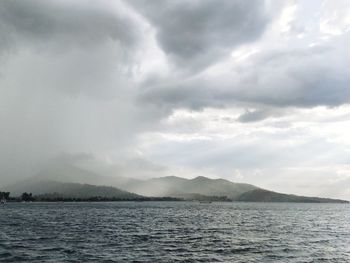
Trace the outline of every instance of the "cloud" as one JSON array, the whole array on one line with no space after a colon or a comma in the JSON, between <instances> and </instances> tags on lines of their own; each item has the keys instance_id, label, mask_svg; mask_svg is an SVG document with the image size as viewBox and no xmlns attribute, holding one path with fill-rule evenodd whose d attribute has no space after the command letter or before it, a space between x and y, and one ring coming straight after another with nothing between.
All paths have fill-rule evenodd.
<instances>
[{"instance_id":1,"label":"cloud","mask_svg":"<svg viewBox=\"0 0 350 263\"><path fill-rule=\"evenodd\" d=\"M146 103L154 103L160 106L172 109L177 108L202 109L206 107L230 107L238 105L255 105L255 107L273 107L277 108L294 107L338 106L350 102L350 90L347 85L350 81L350 77L346 70L350 60L345 49L350 43L349 35L344 35L322 46L314 47L292 48L277 50L268 50L255 55L249 62L237 65L231 62L230 67L215 75L211 75L205 72L195 76L159 84L144 90L139 98Z\"/></svg>"},{"instance_id":2,"label":"cloud","mask_svg":"<svg viewBox=\"0 0 350 263\"><path fill-rule=\"evenodd\" d=\"M237 118L238 121L243 122L253 122L260 121L269 117L270 116L268 112L260 110L255 110L251 111L247 110L241 115Z\"/></svg>"},{"instance_id":3,"label":"cloud","mask_svg":"<svg viewBox=\"0 0 350 263\"><path fill-rule=\"evenodd\" d=\"M133 102L135 84L132 71L138 62L140 53L138 48L144 44L143 25L121 1L101 1L97 2L85 0L73 1L50 1L33 0L0 2L0 59L2 65L0 69L0 102L1 106L0 119L2 130L0 140L0 163L3 182L34 174L38 167L54 156L61 153L91 152L98 155L104 152L121 152L134 140L137 133L147 122L140 121L144 116Z\"/></svg>"},{"instance_id":4,"label":"cloud","mask_svg":"<svg viewBox=\"0 0 350 263\"><path fill-rule=\"evenodd\" d=\"M40 0L35 0L21 1L15 0L1 2L0 7L0 47L10 49L19 45L31 45L37 47L45 48L49 45L51 45L66 49L73 46L81 48L95 45L110 40L119 42L125 46L133 46L137 43L139 34L137 24L123 9L119 1L120 11L114 8L106 1L93 2L88 0L84 1L79 0L72 2L68 1Z\"/></svg>"},{"instance_id":5,"label":"cloud","mask_svg":"<svg viewBox=\"0 0 350 263\"><path fill-rule=\"evenodd\" d=\"M349 7L348 1L326 1L324 5L315 2L236 0L155 1L29 0L25 1L13 0L0 2L0 174L1 184L36 173L47 162L64 153L68 162L76 163L98 173L120 173L130 176L148 177L169 174L189 177L202 174L260 184L277 191L292 185L294 175L304 184L302 176L298 176L306 166L323 176L311 177L308 182L331 179L339 167L349 162L347 157L350 150L349 125L350 76L348 72L350 58L348 52L350 42L347 11ZM328 193L320 185L321 192ZM296 181L294 190L299 189Z\"/></svg>"},{"instance_id":6,"label":"cloud","mask_svg":"<svg viewBox=\"0 0 350 263\"><path fill-rule=\"evenodd\" d=\"M132 6L146 18L154 27L156 31L156 37L161 47L174 63L180 67L186 69L202 69L225 56L229 55L233 48L240 44L256 40L264 31L269 19L264 1L223 0L218 2L209 0L199 1L184 1L179 1L140 1L131 1Z\"/></svg>"}]
</instances>

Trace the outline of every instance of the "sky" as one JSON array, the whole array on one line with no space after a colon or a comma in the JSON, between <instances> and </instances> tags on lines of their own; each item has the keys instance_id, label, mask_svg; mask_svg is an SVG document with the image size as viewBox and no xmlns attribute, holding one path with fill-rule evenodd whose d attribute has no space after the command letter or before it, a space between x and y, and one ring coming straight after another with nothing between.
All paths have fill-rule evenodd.
<instances>
[{"instance_id":1,"label":"sky","mask_svg":"<svg viewBox=\"0 0 350 263\"><path fill-rule=\"evenodd\" d=\"M22 178L34 175L48 163L62 161L103 174L141 178L148 178L173 175L190 178L204 176L248 183L279 192L350 199L350 53L350 0L334 0L283 1L275 0L179 0L175 1L155 0L151 1L135 0L126 1L112 0L13 0L0 2L0 184L6 184Z\"/></svg>"}]
</instances>

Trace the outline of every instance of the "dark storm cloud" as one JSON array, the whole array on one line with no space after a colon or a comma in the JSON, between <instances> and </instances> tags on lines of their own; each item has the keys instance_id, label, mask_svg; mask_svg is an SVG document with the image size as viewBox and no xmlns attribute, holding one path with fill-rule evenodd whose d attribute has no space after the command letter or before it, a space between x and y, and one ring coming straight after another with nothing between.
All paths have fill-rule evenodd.
<instances>
[{"instance_id":1,"label":"dark storm cloud","mask_svg":"<svg viewBox=\"0 0 350 263\"><path fill-rule=\"evenodd\" d=\"M247 69L247 73L244 78L240 83L243 88L239 98L243 101L247 101L282 107L292 106L296 107L337 106L350 103L350 88L349 90L350 77L346 70L349 65L349 56L346 51L347 47L350 43L350 35L344 35L335 40L320 47L308 47L300 49L291 49L278 52L267 52L267 54L262 54L255 62L253 69Z\"/></svg>"},{"instance_id":2,"label":"dark storm cloud","mask_svg":"<svg viewBox=\"0 0 350 263\"><path fill-rule=\"evenodd\" d=\"M241 122L253 122L260 121L264 119L265 119L270 116L268 112L261 110L255 110L253 111L247 111L241 115L239 116L237 120Z\"/></svg>"},{"instance_id":3,"label":"dark storm cloud","mask_svg":"<svg viewBox=\"0 0 350 263\"><path fill-rule=\"evenodd\" d=\"M67 48L72 45L81 47L94 45L109 40L118 41L122 44L132 46L136 43L138 36L137 27L134 21L124 13L118 12L103 5L104 1L64 1L42 0L30 0L26 1L14 0L9 1L1 1L0 6L0 48L12 48L17 45L25 45L32 44L37 46L46 47L49 45L58 45Z\"/></svg>"},{"instance_id":4,"label":"dark storm cloud","mask_svg":"<svg viewBox=\"0 0 350 263\"><path fill-rule=\"evenodd\" d=\"M247 1L241 0L225 0L215 1L211 0L179 1L167 1L159 0L157 1L131 1L132 5L149 20L156 30L156 36L159 43L164 52L172 58L177 64L185 69L193 68L198 69L202 68L230 53L235 46L247 42L257 39L263 32L268 22L268 17L266 13L264 1L254 0Z\"/></svg>"},{"instance_id":5,"label":"dark storm cloud","mask_svg":"<svg viewBox=\"0 0 350 263\"><path fill-rule=\"evenodd\" d=\"M350 77L347 71L350 59L346 49L350 42L350 35L344 35L335 40L320 47L311 47L299 48L277 51L266 51L258 55L249 63L234 67L229 71L213 77L203 74L181 80L176 80L146 88L140 96L141 100L145 103L154 103L164 108L174 109L179 108L187 108L196 110L208 107L227 107L245 104L278 108L291 107L300 107L305 108L319 106L337 106L350 103L350 91L349 87ZM263 112L250 113L242 117L244 121L247 118L259 119L264 116Z\"/></svg>"}]
</instances>

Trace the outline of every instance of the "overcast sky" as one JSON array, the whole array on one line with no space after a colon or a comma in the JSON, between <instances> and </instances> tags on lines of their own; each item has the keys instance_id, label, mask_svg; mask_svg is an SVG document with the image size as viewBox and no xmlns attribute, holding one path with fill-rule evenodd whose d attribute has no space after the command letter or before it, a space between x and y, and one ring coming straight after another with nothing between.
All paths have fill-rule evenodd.
<instances>
[{"instance_id":1,"label":"overcast sky","mask_svg":"<svg viewBox=\"0 0 350 263\"><path fill-rule=\"evenodd\" d=\"M172 175L191 178L199 175L225 178L238 182L245 182L280 192L350 199L350 0L336 0L281 1L243 0L212 1L206 0L147 1L87 0L12 0L0 2L0 179L5 184L22 177L34 175L47 162L61 159L101 173L145 178Z\"/></svg>"}]
</instances>

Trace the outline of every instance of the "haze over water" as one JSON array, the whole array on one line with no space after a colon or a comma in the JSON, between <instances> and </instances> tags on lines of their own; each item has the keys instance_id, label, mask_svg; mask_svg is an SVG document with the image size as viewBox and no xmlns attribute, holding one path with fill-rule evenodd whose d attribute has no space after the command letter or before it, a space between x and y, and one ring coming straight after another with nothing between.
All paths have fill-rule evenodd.
<instances>
[{"instance_id":1,"label":"haze over water","mask_svg":"<svg viewBox=\"0 0 350 263\"><path fill-rule=\"evenodd\" d=\"M172 262L328 262L345 263L350 262L350 206L345 204L303 204L281 203L216 203L206 204L190 202L116 202L109 203L10 203L0 208L0 262Z\"/></svg>"}]
</instances>

